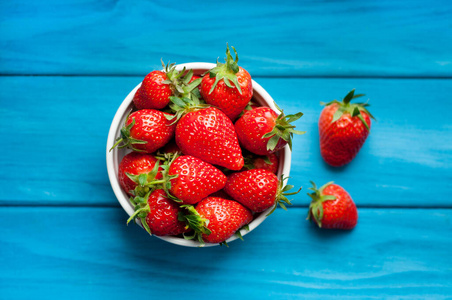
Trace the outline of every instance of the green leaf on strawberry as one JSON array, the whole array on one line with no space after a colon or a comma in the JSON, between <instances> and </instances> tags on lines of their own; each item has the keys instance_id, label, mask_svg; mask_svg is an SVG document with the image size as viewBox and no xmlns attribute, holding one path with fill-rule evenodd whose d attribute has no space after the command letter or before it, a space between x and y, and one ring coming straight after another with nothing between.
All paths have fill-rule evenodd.
<instances>
[{"instance_id":1,"label":"green leaf on strawberry","mask_svg":"<svg viewBox=\"0 0 452 300\"><path fill-rule=\"evenodd\" d=\"M174 175L169 175L169 169L172 163L179 157L180 153L181 152L177 152L175 153L167 153L165 156L166 159L161 167L163 169L162 174L162 183L163 181L162 187L166 194L168 199L178 203L182 203L182 200L179 199L170 193L171 185L171 179L177 178L179 176L178 174Z\"/></svg>"},{"instance_id":2,"label":"green leaf on strawberry","mask_svg":"<svg viewBox=\"0 0 452 300\"><path fill-rule=\"evenodd\" d=\"M242 94L242 91L236 75L239 71L238 60L238 55L236 50L232 45L231 47L235 53L235 61L230 52L229 47L227 44L225 64L224 64L217 61L217 66L208 71L210 78L216 78L214 83L208 93L211 94L215 88L218 82L223 79L224 83L230 88L233 88L233 84L236 87L240 94Z\"/></svg>"},{"instance_id":3,"label":"green leaf on strawberry","mask_svg":"<svg viewBox=\"0 0 452 300\"><path fill-rule=\"evenodd\" d=\"M245 230L250 231L249 224L247 224L245 225L238 230L235 234L240 240L244 241L243 237L241 233L241 230Z\"/></svg>"},{"instance_id":4,"label":"green leaf on strawberry","mask_svg":"<svg viewBox=\"0 0 452 300\"><path fill-rule=\"evenodd\" d=\"M133 220L139 218L143 227L149 234L153 234L158 236L175 235L181 234L187 232L188 229L185 223L179 220L179 215L182 209L175 203L166 197L164 190L158 189L153 191L149 191L144 197L136 197L130 200L134 206L135 210L134 214L128 219L127 224Z\"/></svg>"},{"instance_id":5,"label":"green leaf on strawberry","mask_svg":"<svg viewBox=\"0 0 452 300\"><path fill-rule=\"evenodd\" d=\"M270 107L257 107L247 111L235 122L235 127L238 139L243 147L254 154L261 155L267 155L275 152L283 148L288 144L290 149L292 150L292 140L294 134L304 134L305 132L296 130L294 125L290 124L298 119L304 114L300 112L295 114L285 115L282 109L275 104L276 108L280 111L280 115Z\"/></svg>"},{"instance_id":6,"label":"green leaf on strawberry","mask_svg":"<svg viewBox=\"0 0 452 300\"><path fill-rule=\"evenodd\" d=\"M140 109L129 114L125 122L125 124L120 131L120 137L117 138L117 142L113 145L110 151L118 145L120 149L126 147L138 152L152 153L154 152L168 143L174 135L175 128L175 124L170 124L168 117L170 114L154 109ZM150 121L154 126L148 126Z\"/></svg>"},{"instance_id":7,"label":"green leaf on strawberry","mask_svg":"<svg viewBox=\"0 0 452 300\"><path fill-rule=\"evenodd\" d=\"M357 225L358 215L356 206L352 199L345 189L338 185L330 181L318 189L316 185L313 181L310 182L314 187L308 188L314 192L308 194L312 200L308 212L307 220L313 220L320 228L348 230L352 229Z\"/></svg>"},{"instance_id":8,"label":"green leaf on strawberry","mask_svg":"<svg viewBox=\"0 0 452 300\"><path fill-rule=\"evenodd\" d=\"M275 204L272 209L267 215L268 216L273 213L278 205L285 210L287 210L286 204L287 205L292 205L291 201L286 197L289 196L297 194L302 190L301 186L297 191L288 193L290 192L287 192L295 187L292 185L285 185L284 187L284 182L290 177L284 177L283 173L280 180L279 181L275 202Z\"/></svg>"},{"instance_id":9,"label":"green leaf on strawberry","mask_svg":"<svg viewBox=\"0 0 452 300\"><path fill-rule=\"evenodd\" d=\"M337 121L341 118L344 113L349 113L353 117L357 116L363 123L368 130L370 130L369 126L362 116L361 111L366 112L371 118L375 120L375 119L372 115L367 109L369 105L368 103L349 103L354 99L364 96L366 94L360 94L354 95L355 89L353 89L343 98L342 102L335 100L331 101L327 103L321 102L321 104L326 106L330 105L334 103L338 104L339 106L337 110L334 114L331 123L333 123Z\"/></svg>"},{"instance_id":10,"label":"green leaf on strawberry","mask_svg":"<svg viewBox=\"0 0 452 300\"><path fill-rule=\"evenodd\" d=\"M169 106L174 115L168 116L168 120L173 122L171 124L177 123L180 118L188 113L196 110L206 108L211 106L202 102L201 102L197 94L198 93L191 93L189 97L170 97L170 101L172 102Z\"/></svg>"},{"instance_id":11,"label":"green leaf on strawberry","mask_svg":"<svg viewBox=\"0 0 452 300\"><path fill-rule=\"evenodd\" d=\"M134 206L135 211L130 217L127 221L127 225L128 224L133 220L139 217L144 228L148 233L152 235L152 232L147 223L144 219L145 219L147 215L150 211L150 207L148 202L147 201L152 192L153 191L148 191L143 197L139 196L130 199L130 200Z\"/></svg>"},{"instance_id":12,"label":"green leaf on strawberry","mask_svg":"<svg viewBox=\"0 0 452 300\"><path fill-rule=\"evenodd\" d=\"M204 235L208 235L212 233L207 227L210 221L202 217L192 205L181 205L180 207L185 209L185 213L179 213L178 220L181 221L186 222L188 227L193 230L192 235L183 235L185 239L190 240L196 239L203 247L205 243L202 237Z\"/></svg>"},{"instance_id":13,"label":"green leaf on strawberry","mask_svg":"<svg viewBox=\"0 0 452 300\"><path fill-rule=\"evenodd\" d=\"M335 200L336 198L335 196L327 195L323 195L323 190L329 185L333 183L334 182L329 182L319 188L317 188L316 184L312 181L310 181L313 186L313 187L308 188L308 189L313 191L313 193L308 193L308 196L311 197L312 201L309 207L309 211L314 211L319 213L312 214L314 217L317 223L321 228L322 223L321 221L323 217L324 212L323 211L323 207L322 203L325 201L331 200ZM312 219L311 218L311 214L308 214L308 220Z\"/></svg>"},{"instance_id":14,"label":"green leaf on strawberry","mask_svg":"<svg viewBox=\"0 0 452 300\"><path fill-rule=\"evenodd\" d=\"M295 114L285 115L282 109L274 103L277 108L280 112L278 116L275 121L275 125L273 130L263 135L263 138L271 137L267 144L267 150L271 151L275 149L279 142L280 138L288 143L290 150L292 150L292 140L294 134L301 135L306 133L306 131L300 131L293 129L296 127L290 124L303 116L303 112L299 112Z\"/></svg>"},{"instance_id":15,"label":"green leaf on strawberry","mask_svg":"<svg viewBox=\"0 0 452 300\"><path fill-rule=\"evenodd\" d=\"M176 66L175 63L169 64L164 64L163 59L161 62L166 74L168 79L164 80L162 83L170 85L173 91L173 96L179 97L188 96L201 82L201 78L198 78L192 81L194 73L191 69L187 71L185 67L181 71L176 70Z\"/></svg>"},{"instance_id":16,"label":"green leaf on strawberry","mask_svg":"<svg viewBox=\"0 0 452 300\"><path fill-rule=\"evenodd\" d=\"M147 141L136 139L130 136L130 131L135 124L136 120L133 118L131 123L130 124L123 127L122 127L120 131L121 137L117 138L116 143L111 147L109 151L112 151L117 145L121 150L121 148L130 147L133 151L142 152L146 152L145 150L139 149L135 147L134 146L134 145L139 144L147 144ZM122 142L122 145L118 145L121 144Z\"/></svg>"},{"instance_id":17,"label":"green leaf on strawberry","mask_svg":"<svg viewBox=\"0 0 452 300\"><path fill-rule=\"evenodd\" d=\"M134 175L126 172L125 175L138 185L130 193L135 196L143 196L165 182L162 180L155 180L159 172L160 165L158 160L155 164L151 171L147 173L142 173L138 175Z\"/></svg>"}]
</instances>

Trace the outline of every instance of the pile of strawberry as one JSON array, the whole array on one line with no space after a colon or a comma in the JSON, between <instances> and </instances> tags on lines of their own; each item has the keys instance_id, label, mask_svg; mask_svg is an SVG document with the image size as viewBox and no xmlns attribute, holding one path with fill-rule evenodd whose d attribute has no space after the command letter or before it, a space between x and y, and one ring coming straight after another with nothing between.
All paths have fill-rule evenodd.
<instances>
[{"instance_id":1,"label":"pile of strawberry","mask_svg":"<svg viewBox=\"0 0 452 300\"><path fill-rule=\"evenodd\" d=\"M251 75L237 64L238 58L236 50L234 60L227 46L225 63L220 63L200 76L195 75L193 70L177 70L174 64L164 66L164 71L153 71L146 76L133 98L134 109L128 116L114 147L128 147L131 151L120 162L118 176L121 187L129 194L136 211L127 222L137 218L149 233L159 236L173 235L196 240L202 243L222 243L235 234L240 235L240 230L248 225L259 214L271 208L271 214L278 204L283 208L291 202L285 197L299 192L288 192L293 186L284 186L285 178L277 176L279 158L277 152L287 145L291 148L293 135L305 133L296 130L292 123L301 117L302 113L287 115L278 107L279 113L253 103L253 90Z\"/></svg>"}]
</instances>

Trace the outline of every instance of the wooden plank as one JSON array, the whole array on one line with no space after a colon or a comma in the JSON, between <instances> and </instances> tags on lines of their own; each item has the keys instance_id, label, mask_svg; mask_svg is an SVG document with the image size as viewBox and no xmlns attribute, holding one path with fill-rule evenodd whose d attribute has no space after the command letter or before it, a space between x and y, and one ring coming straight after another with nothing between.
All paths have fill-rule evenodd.
<instances>
[{"instance_id":1,"label":"wooden plank","mask_svg":"<svg viewBox=\"0 0 452 300\"><path fill-rule=\"evenodd\" d=\"M436 299L443 299L452 294L452 263L450 259L451 240L450 235L452 211L448 209L361 209L359 223L352 232L320 231L304 220L307 209L295 208L286 212L278 211L254 231L245 236L245 241L234 241L228 247L183 248L149 236L137 226L125 226L126 214L118 208L45 208L0 207L0 232L2 251L0 258L0 296L5 299L34 299L63 297L69 299L91 298L117 299L132 295L159 299L163 297L172 299L183 294L184 298L217 297L223 299L268 297L289 299L318 297Z\"/></svg>"},{"instance_id":2,"label":"wooden plank","mask_svg":"<svg viewBox=\"0 0 452 300\"><path fill-rule=\"evenodd\" d=\"M27 1L1 1L0 6L0 22L1 74L63 74L144 75L154 68L160 67L160 60L182 63L197 61L215 62L218 57L223 58L226 41L238 49L243 66L255 75L280 76L383 76L451 77L452 73L452 2L444 0L422 1L385 0L361 1L290 1L282 3L271 1L195 2L188 8L183 1L136 1L132 4L126 1L50 1L45 2Z\"/></svg>"},{"instance_id":3,"label":"wooden plank","mask_svg":"<svg viewBox=\"0 0 452 300\"><path fill-rule=\"evenodd\" d=\"M452 140L450 119L438 110L451 111L452 103L444 95L452 94L452 80L317 79L279 79L258 78L256 79L289 114L301 111L306 114L296 123L298 129L307 130L307 134L295 137L294 142L290 184L303 187L303 192L294 197L294 205L306 206L310 199L305 195L311 179L320 184L333 180L344 186L360 206L450 207L451 203L445 195L452 194L451 162L452 145L446 141ZM117 205L108 180L105 162L105 152L108 130L116 110L125 96L143 78L139 77L0 77L0 112L4 120L0 129L2 154L0 158L0 205ZM327 166L320 157L318 144L317 119L322 108L318 102L342 97L352 88L367 94L370 99L371 108L378 121L373 123L372 132L355 160L344 168L334 169Z\"/></svg>"},{"instance_id":4,"label":"wooden plank","mask_svg":"<svg viewBox=\"0 0 452 300\"><path fill-rule=\"evenodd\" d=\"M301 111L305 113L298 125L301 130L306 130L307 134L294 139L291 177L296 186L310 187L309 179L319 183L333 181L345 187L359 205L372 206L451 206L444 196L452 193L452 144L446 141L452 141L451 123L446 116L438 111L452 109L452 103L443 98L452 92L452 85L450 80L368 80L364 79L306 80L288 79L277 82L272 80L270 85L263 85L283 107L287 107L289 112ZM354 160L349 164L341 168L333 168L324 163L320 155L317 122L322 108L318 101L340 100L351 88L357 88L357 92L365 93L371 105L370 110L377 120L373 125L368 139ZM284 85L285 89L279 89Z\"/></svg>"}]
</instances>

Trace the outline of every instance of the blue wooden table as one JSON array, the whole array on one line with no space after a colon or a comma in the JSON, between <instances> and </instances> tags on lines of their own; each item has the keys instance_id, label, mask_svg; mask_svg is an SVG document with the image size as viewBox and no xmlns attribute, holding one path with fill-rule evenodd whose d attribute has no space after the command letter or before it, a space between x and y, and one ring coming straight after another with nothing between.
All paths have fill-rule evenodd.
<instances>
[{"instance_id":1,"label":"blue wooden table","mask_svg":"<svg viewBox=\"0 0 452 300\"><path fill-rule=\"evenodd\" d=\"M312 298L367 298L442 299L452 297L452 121L452 1L225 1L221 2L147 1L70 1L0 1L0 8L0 137L0 299L125 299L131 297L158 299L264 298L287 299ZM127 216L113 194L106 172L105 151L109 126L120 103L149 71L160 68L160 60L182 63L199 61L212 62L224 56L226 41L239 51L240 62L288 113L301 111L305 114L295 125L308 134L295 137L290 184L303 187L303 192L293 197L293 206L286 212L280 209L241 241L233 241L228 247L187 248L174 245L149 236L139 226L126 226ZM352 88L367 95L377 120L367 141L354 161L340 169L328 167L320 158L317 125L321 102L341 98ZM359 220L357 227L349 232L319 230L305 220L310 199L307 195L310 179L320 184L333 180L348 190L358 206Z\"/></svg>"}]
</instances>

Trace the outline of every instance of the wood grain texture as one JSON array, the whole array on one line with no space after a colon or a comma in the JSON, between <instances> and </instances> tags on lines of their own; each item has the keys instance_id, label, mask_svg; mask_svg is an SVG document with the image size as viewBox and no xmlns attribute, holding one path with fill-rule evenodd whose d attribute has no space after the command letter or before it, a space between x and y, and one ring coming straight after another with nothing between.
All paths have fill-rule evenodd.
<instances>
[{"instance_id":1,"label":"wood grain texture","mask_svg":"<svg viewBox=\"0 0 452 300\"><path fill-rule=\"evenodd\" d=\"M361 209L359 223L352 232L322 231L305 221L306 208L295 208L285 212L279 210L254 231L245 236L245 241L233 241L228 247L198 248L185 248L173 245L149 236L139 226L125 226L126 215L120 208L43 208L1 207L0 212L0 234L2 242L0 261L0 297L6 299L54 299L63 295L65 299L122 299L133 296L155 299L179 297L184 294L184 299L205 298L231 299L236 297L253 299L268 298L289 299L327 297L356 298L443 299L452 294L452 263L450 259L452 218L451 210L431 209Z\"/></svg>"},{"instance_id":2,"label":"wood grain texture","mask_svg":"<svg viewBox=\"0 0 452 300\"><path fill-rule=\"evenodd\" d=\"M0 194L0 299L123 299L127 298L182 299L320 299L450 299L452 295L451 231L452 227L452 143L452 124L447 112L452 111L452 2L444 0L384 1L247 1L209 2L100 0L38 1L0 1ZM226 42L238 49L240 62L288 114L302 111L305 115L296 123L297 129L308 131L304 136L295 136L290 183L304 190L292 198L294 205L285 212L279 209L243 241L233 241L229 247L187 248L173 245L148 235L136 225L125 226L127 215L120 207L111 189L106 172L105 153L108 130L117 108L128 93L150 71L161 67L160 60L180 63L223 59ZM329 168L322 160L319 151L317 120L322 108L318 102L340 99L353 87L370 98L371 110L379 121L373 123L370 136L355 160L344 168ZM351 232L322 231L306 221L309 179L321 184L333 180L348 190L360 209L358 226Z\"/></svg>"},{"instance_id":3,"label":"wood grain texture","mask_svg":"<svg viewBox=\"0 0 452 300\"><path fill-rule=\"evenodd\" d=\"M223 59L226 41L238 49L242 65L255 75L280 76L381 76L452 77L452 2L444 0L391 1L387 0L357 1L236 1L220 2L197 1L187 4L182 1L95 1L72 0L63 2L51 0L46 2L28 1L1 1L0 6L0 74L62 74L145 75L150 69L160 67L160 60L182 63L197 61L215 62L217 58Z\"/></svg>"},{"instance_id":4,"label":"wood grain texture","mask_svg":"<svg viewBox=\"0 0 452 300\"><path fill-rule=\"evenodd\" d=\"M438 112L452 110L452 102L443 96L452 94L452 80L314 79L281 79L255 78L269 92L286 113L304 112L304 116L296 123L298 129L308 131L305 135L295 136L294 141L290 184L303 187L303 192L293 197L295 206L307 206L310 199L306 195L310 179L321 185L332 180L346 188L359 206L452 207L447 195L452 194L452 177L450 171L452 166L451 123L447 115ZM0 205L118 205L107 178L105 159L106 141L109 127L117 108L128 93L143 78L139 77L0 77L0 111L4 121L0 129L2 154L0 158ZM337 169L327 166L320 157L318 139L317 120L322 108L319 102L342 98L352 88L369 96L370 109L377 119L373 124L370 136L354 161L345 167Z\"/></svg>"}]
</instances>

